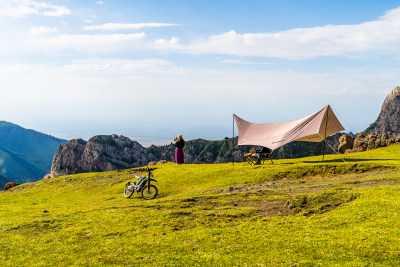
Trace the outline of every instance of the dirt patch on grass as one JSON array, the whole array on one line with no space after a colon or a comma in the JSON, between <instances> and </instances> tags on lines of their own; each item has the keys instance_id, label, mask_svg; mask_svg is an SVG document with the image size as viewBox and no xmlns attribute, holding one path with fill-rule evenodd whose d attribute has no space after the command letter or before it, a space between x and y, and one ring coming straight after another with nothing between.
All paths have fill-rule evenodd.
<instances>
[{"instance_id":1,"label":"dirt patch on grass","mask_svg":"<svg viewBox=\"0 0 400 267\"><path fill-rule=\"evenodd\" d=\"M52 220L44 220L44 221L29 223L31 224L25 224L10 228L5 230L10 232L14 231L18 231L23 230L21 231L27 230L32 231L40 231L53 230L61 228L59 222Z\"/></svg>"},{"instance_id":2,"label":"dirt patch on grass","mask_svg":"<svg viewBox=\"0 0 400 267\"><path fill-rule=\"evenodd\" d=\"M187 217L192 215L192 212L186 211L174 211L176 212L172 212L171 215L174 217Z\"/></svg>"},{"instance_id":3,"label":"dirt patch on grass","mask_svg":"<svg viewBox=\"0 0 400 267\"><path fill-rule=\"evenodd\" d=\"M400 184L399 180L395 179L373 179L369 180L362 180L346 181L342 182L342 184L349 185L353 188L373 187L378 186L387 186L400 185Z\"/></svg>"},{"instance_id":4,"label":"dirt patch on grass","mask_svg":"<svg viewBox=\"0 0 400 267\"><path fill-rule=\"evenodd\" d=\"M306 216L322 213L332 210L338 207L343 204L348 203L355 200L359 197L359 193L354 193L351 188L342 188L338 187L338 188L331 189L316 193L310 194L293 195L285 204L294 214L301 213Z\"/></svg>"},{"instance_id":5,"label":"dirt patch on grass","mask_svg":"<svg viewBox=\"0 0 400 267\"><path fill-rule=\"evenodd\" d=\"M215 193L230 193L254 191L273 190L288 191L289 193L310 191L311 192L336 187L336 186L345 184L351 187L362 187L386 185L395 185L400 183L395 179L388 179L362 180L362 178L384 173L388 173L396 169L396 167L386 167L382 166L380 167L375 167L366 171L365 170L361 171L354 167L351 170L353 171L346 174L326 175L326 173L312 176L307 176L299 178L290 178L286 177L278 180L269 180L261 183L253 184L247 184L232 186L230 186L224 189L219 189L212 191ZM329 172L330 168L325 169Z\"/></svg>"},{"instance_id":6,"label":"dirt patch on grass","mask_svg":"<svg viewBox=\"0 0 400 267\"><path fill-rule=\"evenodd\" d=\"M286 202L288 201L282 200L274 200L272 201L240 201L232 203L231 205L237 207L254 207L258 209L258 214L262 215L266 217L270 217L280 215L287 215L294 214L292 210L287 207Z\"/></svg>"}]
</instances>

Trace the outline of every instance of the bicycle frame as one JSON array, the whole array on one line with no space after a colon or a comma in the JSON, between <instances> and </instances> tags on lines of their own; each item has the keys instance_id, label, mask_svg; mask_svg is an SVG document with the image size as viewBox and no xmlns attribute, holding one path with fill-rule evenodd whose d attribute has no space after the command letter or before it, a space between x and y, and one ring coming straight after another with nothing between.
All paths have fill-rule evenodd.
<instances>
[{"instance_id":1,"label":"bicycle frame","mask_svg":"<svg viewBox=\"0 0 400 267\"><path fill-rule=\"evenodd\" d=\"M150 172L152 171L148 169L148 173L147 177L143 177L140 181L136 186L135 191L140 192L146 185L148 189L147 189L149 192L150 188L150 182L152 181L157 182L156 180L151 178L154 175Z\"/></svg>"}]
</instances>

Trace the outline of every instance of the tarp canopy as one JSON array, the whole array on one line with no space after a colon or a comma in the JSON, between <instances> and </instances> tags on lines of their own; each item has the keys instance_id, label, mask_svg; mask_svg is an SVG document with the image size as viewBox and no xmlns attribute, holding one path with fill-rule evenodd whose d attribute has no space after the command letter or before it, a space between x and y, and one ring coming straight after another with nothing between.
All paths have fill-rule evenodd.
<instances>
[{"instance_id":1,"label":"tarp canopy","mask_svg":"<svg viewBox=\"0 0 400 267\"><path fill-rule=\"evenodd\" d=\"M267 147L273 150L293 141L298 141L321 142L327 137L344 129L329 105L328 105L315 113L304 118L295 121L278 123L265 123L261 124L251 123L242 119L234 114L234 116L238 130L238 137L239 135L238 145L257 145Z\"/></svg>"}]
</instances>

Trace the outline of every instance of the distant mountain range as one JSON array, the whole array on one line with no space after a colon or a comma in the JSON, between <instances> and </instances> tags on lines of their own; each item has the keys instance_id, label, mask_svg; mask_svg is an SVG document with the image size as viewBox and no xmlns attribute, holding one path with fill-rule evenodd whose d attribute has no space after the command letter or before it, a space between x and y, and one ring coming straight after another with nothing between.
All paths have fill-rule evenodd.
<instances>
[{"instance_id":1,"label":"distant mountain range","mask_svg":"<svg viewBox=\"0 0 400 267\"><path fill-rule=\"evenodd\" d=\"M0 185L2 189L4 187L4 183L10 180L20 183L36 181L40 179L46 174L50 172L53 157L60 144L67 141L45 134L33 130L27 129L12 123L0 120Z\"/></svg>"},{"instance_id":2,"label":"distant mountain range","mask_svg":"<svg viewBox=\"0 0 400 267\"><path fill-rule=\"evenodd\" d=\"M184 151L185 163L224 163L232 161L232 138L228 138L228 141L222 140L212 141L201 139L190 140L185 143ZM291 142L272 152L272 157L276 159L287 158L294 158L321 155L324 153L324 143L304 142ZM175 155L175 147L171 143L170 145L158 146L151 146L146 150L158 160L174 161ZM337 148L339 144L339 137L343 134L337 133L327 138L326 140L329 145L325 147L325 154L330 154L334 153L329 146ZM240 146L235 147L233 155L235 162L240 162L243 160L241 156L246 153L248 153L252 146ZM237 136L233 144L237 145Z\"/></svg>"}]
</instances>

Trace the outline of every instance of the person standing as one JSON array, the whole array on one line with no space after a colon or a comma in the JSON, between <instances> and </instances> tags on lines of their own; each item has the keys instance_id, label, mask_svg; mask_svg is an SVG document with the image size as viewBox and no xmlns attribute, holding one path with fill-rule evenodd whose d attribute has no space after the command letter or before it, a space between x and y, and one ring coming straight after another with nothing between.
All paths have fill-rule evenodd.
<instances>
[{"instance_id":1,"label":"person standing","mask_svg":"<svg viewBox=\"0 0 400 267\"><path fill-rule=\"evenodd\" d=\"M184 157L183 148L185 144L185 142L182 136L183 135L178 135L178 136L174 138L174 144L176 148L175 153L175 162L178 166L178 164L183 164L184 162Z\"/></svg>"}]
</instances>

